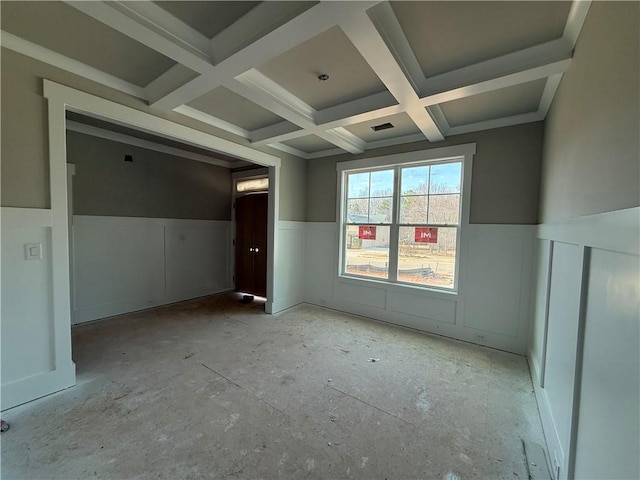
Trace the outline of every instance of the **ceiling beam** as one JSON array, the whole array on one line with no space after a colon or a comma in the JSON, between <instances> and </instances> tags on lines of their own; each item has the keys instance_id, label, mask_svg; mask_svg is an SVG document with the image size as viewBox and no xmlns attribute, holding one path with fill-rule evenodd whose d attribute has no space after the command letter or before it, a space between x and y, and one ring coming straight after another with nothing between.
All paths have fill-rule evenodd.
<instances>
[{"instance_id":1,"label":"ceiling beam","mask_svg":"<svg viewBox=\"0 0 640 480\"><path fill-rule=\"evenodd\" d=\"M194 119L241 137L248 139L250 134L249 131L241 127L213 116L201 111L186 105L182 105L174 109L174 112Z\"/></svg>"},{"instance_id":2,"label":"ceiling beam","mask_svg":"<svg viewBox=\"0 0 640 480\"><path fill-rule=\"evenodd\" d=\"M364 153L366 142L361 139L349 131L341 127L330 129L331 130L317 132L316 135L353 154Z\"/></svg>"},{"instance_id":3,"label":"ceiling beam","mask_svg":"<svg viewBox=\"0 0 640 480\"><path fill-rule=\"evenodd\" d=\"M497 78L444 91L445 92L425 96L420 100L423 105L430 106L464 98L475 95L526 83L536 80L542 79L565 72L571 63L571 59L567 59L531 69Z\"/></svg>"},{"instance_id":4,"label":"ceiling beam","mask_svg":"<svg viewBox=\"0 0 640 480\"><path fill-rule=\"evenodd\" d=\"M263 74L254 68L236 77L235 81L225 85L229 90L278 115L286 120L303 128L311 128L315 126L314 119L316 111L310 106Z\"/></svg>"},{"instance_id":5,"label":"ceiling beam","mask_svg":"<svg viewBox=\"0 0 640 480\"><path fill-rule=\"evenodd\" d=\"M259 129L251 132L252 143L256 145L267 145L275 142L279 142L301 137L309 134L334 128L343 127L399 113L403 111L389 92L384 91L314 112L315 125L307 130L302 130L295 128L291 128L291 123L286 121Z\"/></svg>"},{"instance_id":6,"label":"ceiling beam","mask_svg":"<svg viewBox=\"0 0 640 480\"><path fill-rule=\"evenodd\" d=\"M505 55L429 78L425 83L421 103L425 106L432 105L462 98L540 79L566 71L571 61L572 55L571 45L563 39L559 39L550 42Z\"/></svg>"},{"instance_id":7,"label":"ceiling beam","mask_svg":"<svg viewBox=\"0 0 640 480\"><path fill-rule=\"evenodd\" d=\"M397 102L391 93L385 91L370 95L320 110L316 113L316 122L320 128L329 128L342 127L365 121L399 113L403 111L401 106Z\"/></svg>"},{"instance_id":8,"label":"ceiling beam","mask_svg":"<svg viewBox=\"0 0 640 480\"><path fill-rule=\"evenodd\" d=\"M407 77L375 25L365 11L362 14L344 18L340 25L346 35L384 84L388 90L426 137L431 141L439 141L445 138L433 119L421 103L413 84ZM381 10L377 14L381 16L386 13Z\"/></svg>"},{"instance_id":9,"label":"ceiling beam","mask_svg":"<svg viewBox=\"0 0 640 480\"><path fill-rule=\"evenodd\" d=\"M296 156L300 158L307 159L311 158L310 154L301 150L295 148L281 143L272 143L271 147L279 150L286 153Z\"/></svg>"},{"instance_id":10,"label":"ceiling beam","mask_svg":"<svg viewBox=\"0 0 640 480\"><path fill-rule=\"evenodd\" d=\"M252 144L258 146L263 145L267 145L279 142L290 140L295 138L299 138L308 134L305 130L293 123L285 120L281 122L254 130L250 132L250 137Z\"/></svg>"},{"instance_id":11,"label":"ceiling beam","mask_svg":"<svg viewBox=\"0 0 640 480\"><path fill-rule=\"evenodd\" d=\"M254 42L259 40L273 30L274 26L287 21L299 15L309 8L308 2L265 1L260 3L232 24L223 30L210 40L210 48L215 64L219 63Z\"/></svg>"},{"instance_id":12,"label":"ceiling beam","mask_svg":"<svg viewBox=\"0 0 640 480\"><path fill-rule=\"evenodd\" d=\"M384 2L369 10L369 16L379 32L396 61L404 73L406 77L411 83L416 93L420 92L424 89L425 76L423 71L389 2Z\"/></svg>"},{"instance_id":13,"label":"ceiling beam","mask_svg":"<svg viewBox=\"0 0 640 480\"><path fill-rule=\"evenodd\" d=\"M426 122L422 128L429 128L432 120L443 135L447 135L450 129L447 119L440 108L439 103L458 99L543 78L554 77L567 69L571 60L571 46L566 40L560 39L499 57L427 79L425 78L393 12L386 2L371 10L372 20L414 91L419 86L426 95L412 103L402 105L397 102L395 97L386 91L317 111L307 112L309 122L301 128L296 127L301 121L286 121L250 132L250 137L254 146L267 145L302 137L335 128L342 127L403 112L413 115L414 122ZM547 98L552 98L552 86L557 87L557 81L549 81L545 90ZM279 87L281 96L289 92ZM269 104L262 103L264 107L271 109ZM425 106L427 113L422 112Z\"/></svg>"},{"instance_id":14,"label":"ceiling beam","mask_svg":"<svg viewBox=\"0 0 640 480\"><path fill-rule=\"evenodd\" d=\"M315 122L316 110L254 68L236 77L234 82L225 84L226 88L246 98L260 106L278 115L301 128L305 132L304 136L314 134L339 147L353 153L362 153L364 149L364 142L356 136L345 130L335 130L317 129Z\"/></svg>"},{"instance_id":15,"label":"ceiling beam","mask_svg":"<svg viewBox=\"0 0 640 480\"><path fill-rule=\"evenodd\" d=\"M452 127L450 128L449 133L451 135L455 135L480 131L485 130L498 128L543 120L544 118L540 111L521 114L484 121Z\"/></svg>"},{"instance_id":16,"label":"ceiling beam","mask_svg":"<svg viewBox=\"0 0 640 480\"><path fill-rule=\"evenodd\" d=\"M575 47L577 40L582 28L591 4L591 0L574 0L571 5L567 20L563 34L563 38L571 45L571 48Z\"/></svg>"},{"instance_id":17,"label":"ceiling beam","mask_svg":"<svg viewBox=\"0 0 640 480\"><path fill-rule=\"evenodd\" d=\"M147 1L118 1L114 2L123 11L129 12L129 16L134 18L142 24L146 24L153 28L159 28L172 36L176 41L185 45L185 47L197 50L202 55L206 57L211 57L210 46L210 40L198 31L171 14L159 6L155 2Z\"/></svg>"},{"instance_id":18,"label":"ceiling beam","mask_svg":"<svg viewBox=\"0 0 640 480\"><path fill-rule=\"evenodd\" d=\"M164 96L152 102L152 106L160 109L169 110L186 103L210 91L214 88L232 81L235 77L283 53L292 47L318 35L338 24L342 18L351 16L359 12L364 12L378 1L363 1L361 2L322 2L310 8L281 26L213 66L197 78L181 86Z\"/></svg>"},{"instance_id":19,"label":"ceiling beam","mask_svg":"<svg viewBox=\"0 0 640 480\"><path fill-rule=\"evenodd\" d=\"M144 87L146 98L152 100L161 97L179 86L196 77L199 74L180 64L175 64Z\"/></svg>"},{"instance_id":20,"label":"ceiling beam","mask_svg":"<svg viewBox=\"0 0 640 480\"><path fill-rule=\"evenodd\" d=\"M199 73L208 72L212 67L211 60L209 56L201 52L197 46L190 45L186 40L180 39L160 26L156 25L149 19L143 20L140 13L130 9L125 5L114 2L107 3L102 1L67 1L68 4L85 14L105 24L131 38L177 62Z\"/></svg>"},{"instance_id":21,"label":"ceiling beam","mask_svg":"<svg viewBox=\"0 0 640 480\"><path fill-rule=\"evenodd\" d=\"M546 82L540 101L539 107L539 111L545 119L549 110L556 91L562 78L563 74L561 73L549 77Z\"/></svg>"},{"instance_id":22,"label":"ceiling beam","mask_svg":"<svg viewBox=\"0 0 640 480\"><path fill-rule=\"evenodd\" d=\"M138 98L145 100L147 99L145 89L100 70L76 60L58 53L5 31L1 31L0 43L3 47L42 62L64 70L97 83Z\"/></svg>"}]
</instances>

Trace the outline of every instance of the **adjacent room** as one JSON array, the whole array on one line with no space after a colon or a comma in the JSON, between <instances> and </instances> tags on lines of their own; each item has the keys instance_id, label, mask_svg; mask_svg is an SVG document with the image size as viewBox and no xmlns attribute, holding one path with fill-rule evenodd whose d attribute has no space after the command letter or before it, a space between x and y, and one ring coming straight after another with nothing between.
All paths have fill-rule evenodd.
<instances>
[{"instance_id":1,"label":"adjacent room","mask_svg":"<svg viewBox=\"0 0 640 480\"><path fill-rule=\"evenodd\" d=\"M638 479L640 471L640 3L578 0L545 2L485 1L141 1L1 1L1 344L1 478L229 478Z\"/></svg>"}]
</instances>

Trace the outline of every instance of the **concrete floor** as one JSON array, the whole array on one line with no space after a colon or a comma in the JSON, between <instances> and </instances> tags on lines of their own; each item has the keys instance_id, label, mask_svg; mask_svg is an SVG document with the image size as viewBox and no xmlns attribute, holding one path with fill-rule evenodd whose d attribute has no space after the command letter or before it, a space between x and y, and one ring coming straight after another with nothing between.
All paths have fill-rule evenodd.
<instances>
[{"instance_id":1,"label":"concrete floor","mask_svg":"<svg viewBox=\"0 0 640 480\"><path fill-rule=\"evenodd\" d=\"M90 478L193 479L200 478L437 479L450 480L474 478L528 479L521 439L544 444L538 411L525 358L491 349L424 334L309 305L301 305L274 316L265 315L260 304L241 305L236 294L224 294L89 324L73 329L73 349L78 375L78 386L2 413L12 428L2 435L2 478Z\"/></svg>"}]
</instances>

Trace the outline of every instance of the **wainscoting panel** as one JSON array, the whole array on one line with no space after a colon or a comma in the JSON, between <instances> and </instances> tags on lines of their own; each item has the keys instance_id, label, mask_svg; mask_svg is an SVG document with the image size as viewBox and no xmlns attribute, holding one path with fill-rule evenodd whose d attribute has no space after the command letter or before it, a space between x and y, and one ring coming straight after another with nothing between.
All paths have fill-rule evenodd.
<instances>
[{"instance_id":1,"label":"wainscoting panel","mask_svg":"<svg viewBox=\"0 0 640 480\"><path fill-rule=\"evenodd\" d=\"M415 293L393 292L391 297L390 308L392 311L425 318L438 322L442 322L451 324L455 324L456 320L456 301L430 297L419 293Z\"/></svg>"},{"instance_id":2,"label":"wainscoting panel","mask_svg":"<svg viewBox=\"0 0 640 480\"><path fill-rule=\"evenodd\" d=\"M469 246L466 259L467 273L464 286L465 308L464 326L478 330L518 338L522 326L520 304L529 297L523 298L523 282L528 282L531 274L530 270L532 249L531 243L533 232L530 227L505 227L485 228L471 224ZM519 233L523 229L527 230L526 235L515 236L514 233ZM530 289L527 283L524 288Z\"/></svg>"},{"instance_id":3,"label":"wainscoting panel","mask_svg":"<svg viewBox=\"0 0 640 480\"><path fill-rule=\"evenodd\" d=\"M590 259L589 285L587 295L582 368L580 381L579 408L576 443L575 478L640 478L640 464L637 459L640 448L640 362L638 353L640 349L640 256L598 249L592 249Z\"/></svg>"},{"instance_id":4,"label":"wainscoting panel","mask_svg":"<svg viewBox=\"0 0 640 480\"><path fill-rule=\"evenodd\" d=\"M229 290L232 286L230 275L230 222L196 220L120 217L74 216L73 239L74 290L73 295L74 323L79 323Z\"/></svg>"},{"instance_id":5,"label":"wainscoting panel","mask_svg":"<svg viewBox=\"0 0 640 480\"><path fill-rule=\"evenodd\" d=\"M531 287L534 227L515 225L470 225L466 237L466 243L461 246L461 261L458 293L441 291L338 276L338 228L336 223L307 223L305 241L305 301L311 303L388 322L518 353L524 353L527 340Z\"/></svg>"},{"instance_id":6,"label":"wainscoting panel","mask_svg":"<svg viewBox=\"0 0 640 480\"><path fill-rule=\"evenodd\" d=\"M305 275L304 266L305 244L305 223L292 221L277 221L275 263L275 280L274 297L272 305L272 313L276 313L300 303L304 302Z\"/></svg>"},{"instance_id":7,"label":"wainscoting panel","mask_svg":"<svg viewBox=\"0 0 640 480\"><path fill-rule=\"evenodd\" d=\"M138 299L149 299L161 297L165 290L164 267L164 228L160 226L96 225L74 224L73 230L74 242L74 309L76 313L76 319L82 318L84 310Z\"/></svg>"},{"instance_id":8,"label":"wainscoting panel","mask_svg":"<svg viewBox=\"0 0 640 480\"><path fill-rule=\"evenodd\" d=\"M386 309L386 289L368 285L356 285L346 282L338 281L335 285L334 297L345 302L350 302L365 305L369 307L377 308L382 310Z\"/></svg>"},{"instance_id":9,"label":"wainscoting panel","mask_svg":"<svg viewBox=\"0 0 640 480\"><path fill-rule=\"evenodd\" d=\"M165 226L166 268L167 293L172 296L186 294L202 289L211 289L217 291L230 285L231 255L221 255L222 251L229 253L231 249L230 222L205 222L196 224L192 221L183 225L173 224Z\"/></svg>"},{"instance_id":10,"label":"wainscoting panel","mask_svg":"<svg viewBox=\"0 0 640 480\"><path fill-rule=\"evenodd\" d=\"M557 455L560 462L564 461L569 449L573 395L573 378L575 373L576 343L579 325L580 294L582 270L582 248L571 244L555 242L551 271L551 279L549 303L548 336L546 352L546 365L554 367L545 369L545 386L555 433L560 449Z\"/></svg>"},{"instance_id":11,"label":"wainscoting panel","mask_svg":"<svg viewBox=\"0 0 640 480\"><path fill-rule=\"evenodd\" d=\"M56 351L56 334L61 336L69 333L62 331L56 332L53 312L51 236L51 211L46 209L13 208L3 207L1 211L2 217L1 244L1 318L0 336L1 340L1 409L3 410L71 386L75 384L75 367L71 361ZM27 245L40 249L41 254L32 259L26 259Z\"/></svg>"},{"instance_id":12,"label":"wainscoting panel","mask_svg":"<svg viewBox=\"0 0 640 480\"><path fill-rule=\"evenodd\" d=\"M640 478L637 453L640 448L640 260L640 207L577 218L561 223L540 225L538 229L537 270L528 356L548 447L552 470L556 478Z\"/></svg>"},{"instance_id":13,"label":"wainscoting panel","mask_svg":"<svg viewBox=\"0 0 640 480\"><path fill-rule=\"evenodd\" d=\"M332 260L337 258L337 231L334 223L305 223L305 249L304 266L305 270L304 281L304 298L306 302L318 305L326 305L333 295L333 281L337 273L337 260Z\"/></svg>"}]
</instances>

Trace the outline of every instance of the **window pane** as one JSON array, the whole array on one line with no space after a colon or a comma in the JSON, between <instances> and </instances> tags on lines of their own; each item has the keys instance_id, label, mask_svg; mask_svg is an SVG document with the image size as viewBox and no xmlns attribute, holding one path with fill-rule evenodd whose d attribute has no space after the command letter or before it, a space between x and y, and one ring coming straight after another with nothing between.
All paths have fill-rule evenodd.
<instances>
[{"instance_id":1,"label":"window pane","mask_svg":"<svg viewBox=\"0 0 640 480\"><path fill-rule=\"evenodd\" d=\"M237 181L236 186L236 191L239 192L262 191L268 190L269 182L269 178L258 178L260 179L241 180Z\"/></svg>"},{"instance_id":2,"label":"window pane","mask_svg":"<svg viewBox=\"0 0 640 480\"><path fill-rule=\"evenodd\" d=\"M398 281L436 287L449 288L454 288L454 280L456 257L456 238L457 228L430 228L426 226L416 232L416 227L399 227L398 277ZM427 232L431 235L423 235Z\"/></svg>"},{"instance_id":3,"label":"window pane","mask_svg":"<svg viewBox=\"0 0 640 480\"><path fill-rule=\"evenodd\" d=\"M371 198L370 202L369 217L369 223L390 223L392 215L393 197L383 197L381 198Z\"/></svg>"},{"instance_id":4,"label":"window pane","mask_svg":"<svg viewBox=\"0 0 640 480\"><path fill-rule=\"evenodd\" d=\"M453 163L435 165L431 167L431 172L429 188L429 193L460 193L461 173L461 163L459 162Z\"/></svg>"},{"instance_id":5,"label":"window pane","mask_svg":"<svg viewBox=\"0 0 640 480\"><path fill-rule=\"evenodd\" d=\"M401 196L400 211L400 223L409 223L422 224L427 223L427 218L428 196Z\"/></svg>"},{"instance_id":6,"label":"window pane","mask_svg":"<svg viewBox=\"0 0 640 480\"><path fill-rule=\"evenodd\" d=\"M427 223L444 224L457 224L459 215L459 194L455 194L453 195L433 195L429 196L429 213Z\"/></svg>"},{"instance_id":7,"label":"window pane","mask_svg":"<svg viewBox=\"0 0 640 480\"><path fill-rule=\"evenodd\" d=\"M394 170L384 170L384 171L371 172L371 176L370 197L380 197L393 195L394 181Z\"/></svg>"},{"instance_id":8,"label":"window pane","mask_svg":"<svg viewBox=\"0 0 640 480\"><path fill-rule=\"evenodd\" d=\"M348 198L364 198L369 196L369 173L358 173L354 174L348 174Z\"/></svg>"},{"instance_id":9,"label":"window pane","mask_svg":"<svg viewBox=\"0 0 640 480\"><path fill-rule=\"evenodd\" d=\"M429 166L421 166L417 167L403 168L401 175L401 195L410 194L425 194L428 192Z\"/></svg>"},{"instance_id":10,"label":"window pane","mask_svg":"<svg viewBox=\"0 0 640 480\"><path fill-rule=\"evenodd\" d=\"M390 226L378 226L368 227L363 227L366 231L361 233L360 227L356 226L347 226L346 229L344 250L345 258L345 269L344 273L383 279L388 279L389 248ZM366 236L371 237L371 230L375 228L375 239L364 239L359 237Z\"/></svg>"},{"instance_id":11,"label":"window pane","mask_svg":"<svg viewBox=\"0 0 640 480\"><path fill-rule=\"evenodd\" d=\"M347 201L347 222L352 223L368 223L369 207L369 198L364 198L362 199L351 199Z\"/></svg>"}]
</instances>

